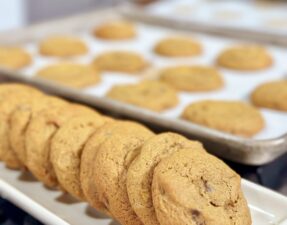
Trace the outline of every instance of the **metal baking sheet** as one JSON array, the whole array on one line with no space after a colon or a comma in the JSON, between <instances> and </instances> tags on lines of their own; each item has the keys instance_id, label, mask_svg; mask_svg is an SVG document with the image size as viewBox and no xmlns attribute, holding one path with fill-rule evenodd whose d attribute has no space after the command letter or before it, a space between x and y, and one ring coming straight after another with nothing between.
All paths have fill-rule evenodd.
<instances>
[{"instance_id":1,"label":"metal baking sheet","mask_svg":"<svg viewBox=\"0 0 287 225\"><path fill-rule=\"evenodd\" d=\"M119 225L119 224L88 206L86 202L80 202L67 195L57 190L50 190L46 188L39 182L33 179L33 178L30 174L8 169L0 162L0 196L12 202L19 207L23 209L45 224L50 225L76 225L80 224L91 225ZM242 188L247 200L252 216L252 225L287 225L287 198L277 193L245 180L242 180Z\"/></svg>"},{"instance_id":2,"label":"metal baking sheet","mask_svg":"<svg viewBox=\"0 0 287 225\"><path fill-rule=\"evenodd\" d=\"M169 0L161 0L143 7L131 3L126 5L126 12L140 18L142 16L151 20L158 19L169 24L172 23L176 23L186 27L191 27L197 31L211 32L238 37L277 43L287 45L287 14L286 16L287 4L283 1L248 1L236 0L232 1L224 0L220 1L204 0L179 0L175 1Z\"/></svg>"},{"instance_id":3,"label":"metal baking sheet","mask_svg":"<svg viewBox=\"0 0 287 225\"><path fill-rule=\"evenodd\" d=\"M51 93L63 96L111 112L144 122L159 128L180 132L191 138L195 138L204 142L206 148L211 152L222 157L245 164L258 165L270 162L287 151L287 114L267 109L261 109L266 121L266 128L253 138L244 138L217 131L178 119L181 112L188 103L202 99L240 99L248 102L248 95L253 88L263 82L286 77L286 64L287 52L278 47L267 46L274 58L275 63L272 68L255 74L251 73L242 73L221 69L227 86L220 91L207 93L195 94L183 92L179 93L180 103L176 108L160 113L156 113L136 107L104 98L106 91L116 83L135 83L142 79L154 77L157 70L171 64L195 64L212 65L217 54L224 48L230 45L240 43L239 40L211 36L183 31L176 31L171 28L166 28L137 22L138 36L135 40L120 42L112 42L96 40L90 33L91 29L104 21L123 18L118 9L109 9L82 15L58 21L51 22L20 30L0 34L0 43L21 44L34 56L34 65L23 70L16 72L1 69L2 76L13 80L28 82L46 90ZM135 76L113 73L104 73L102 84L82 90L78 90L62 87L54 83L34 77L34 73L43 66L54 62L59 59L40 56L37 51L37 42L42 38L52 34L65 34L70 33L83 39L89 46L90 52L82 57L73 58L72 61L89 63L97 55L106 50L117 49L132 50L140 53L152 64L152 68L144 74ZM152 52L153 45L163 37L176 34L190 35L202 43L204 47L204 54L199 57L175 60L161 58Z\"/></svg>"}]
</instances>

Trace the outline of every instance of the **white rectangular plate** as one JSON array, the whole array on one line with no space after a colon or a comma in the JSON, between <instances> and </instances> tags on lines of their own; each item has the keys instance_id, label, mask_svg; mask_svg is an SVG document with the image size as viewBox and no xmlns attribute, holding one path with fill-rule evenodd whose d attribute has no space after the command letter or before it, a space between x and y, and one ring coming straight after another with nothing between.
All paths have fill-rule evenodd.
<instances>
[{"instance_id":1,"label":"white rectangular plate","mask_svg":"<svg viewBox=\"0 0 287 225\"><path fill-rule=\"evenodd\" d=\"M105 217L89 207L86 203L77 201L59 191L46 189L41 183L35 180L28 174L22 174L18 171L9 170L0 162L0 195L26 211L45 224L50 225L77 225L81 224L86 225L116 225L118 224L109 218ZM243 180L242 183L243 190L248 201L249 206L251 210L253 225L287 225L287 198L277 193L245 180Z\"/></svg>"}]
</instances>

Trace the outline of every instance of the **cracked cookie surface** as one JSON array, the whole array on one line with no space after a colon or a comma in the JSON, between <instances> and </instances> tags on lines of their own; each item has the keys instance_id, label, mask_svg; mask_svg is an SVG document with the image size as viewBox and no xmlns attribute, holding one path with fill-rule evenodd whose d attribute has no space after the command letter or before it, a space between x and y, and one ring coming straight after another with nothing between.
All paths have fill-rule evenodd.
<instances>
[{"instance_id":1,"label":"cracked cookie surface","mask_svg":"<svg viewBox=\"0 0 287 225\"><path fill-rule=\"evenodd\" d=\"M152 187L152 194L156 215L161 225L180 225L184 224L189 225L251 225L251 218L246 201L241 190L241 186L240 177L223 162L210 154L197 151L191 151L188 149L181 149L161 161L157 166L154 171Z\"/></svg>"},{"instance_id":2,"label":"cracked cookie surface","mask_svg":"<svg viewBox=\"0 0 287 225\"><path fill-rule=\"evenodd\" d=\"M151 138L145 142L141 149L140 153L135 159L130 166L128 170L127 179L127 189L130 203L132 207L141 220L145 225L159 225L152 202L152 198L151 187L153 175L153 171L157 164L163 159L168 156L172 153L177 151L183 148L190 148L191 151L205 151L200 143L195 141L191 141L180 135L173 133L163 133Z\"/></svg>"}]
</instances>

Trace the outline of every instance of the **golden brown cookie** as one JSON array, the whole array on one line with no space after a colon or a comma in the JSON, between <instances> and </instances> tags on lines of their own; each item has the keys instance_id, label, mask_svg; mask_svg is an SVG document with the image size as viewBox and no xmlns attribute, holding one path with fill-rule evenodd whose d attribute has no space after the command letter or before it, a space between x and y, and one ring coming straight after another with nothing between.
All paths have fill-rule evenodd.
<instances>
[{"instance_id":1,"label":"golden brown cookie","mask_svg":"<svg viewBox=\"0 0 287 225\"><path fill-rule=\"evenodd\" d=\"M171 67L165 69L160 72L160 80L167 83L175 88L179 90L195 92L200 91L210 91L220 89L223 85L223 81L222 76L218 70L212 67L202 66L177 66Z\"/></svg>"},{"instance_id":2,"label":"golden brown cookie","mask_svg":"<svg viewBox=\"0 0 287 225\"><path fill-rule=\"evenodd\" d=\"M263 107L268 108L279 110L287 112L287 80L283 80L279 81L274 81L266 83L260 85L253 91L251 96L251 100L253 104L259 107Z\"/></svg>"},{"instance_id":3,"label":"golden brown cookie","mask_svg":"<svg viewBox=\"0 0 287 225\"><path fill-rule=\"evenodd\" d=\"M28 126L31 120L42 110L60 106L68 103L62 99L56 97L43 95L31 98L31 101L24 104L19 105L13 112L10 117L9 128L9 137L11 148L16 155L19 160L19 167L25 168L26 157L25 138L25 134Z\"/></svg>"},{"instance_id":4,"label":"golden brown cookie","mask_svg":"<svg viewBox=\"0 0 287 225\"><path fill-rule=\"evenodd\" d=\"M107 97L134 105L154 111L162 111L173 107L177 105L178 101L178 97L176 92L173 88L166 84L162 82L156 81L146 81L148 80L135 84L117 85L111 88L111 90L107 93Z\"/></svg>"},{"instance_id":5,"label":"golden brown cookie","mask_svg":"<svg viewBox=\"0 0 287 225\"><path fill-rule=\"evenodd\" d=\"M36 178L44 183L48 187L56 187L58 184L55 173L51 164L50 159L50 144L54 135L63 124L68 121L72 118L79 115L88 115L96 113L95 111L87 107L81 105L73 104L69 104L63 106L55 107L44 110L31 120L25 134L26 160L25 164L30 171Z\"/></svg>"},{"instance_id":6,"label":"golden brown cookie","mask_svg":"<svg viewBox=\"0 0 287 225\"><path fill-rule=\"evenodd\" d=\"M20 69L31 64L32 59L29 53L24 50L25 49L14 47L8 47L0 46L0 65L1 67L5 67L9 69Z\"/></svg>"},{"instance_id":7,"label":"golden brown cookie","mask_svg":"<svg viewBox=\"0 0 287 225\"><path fill-rule=\"evenodd\" d=\"M61 187L63 189L69 193L73 196L79 199L83 200L85 199L81 188L80 179L80 175L81 155L85 144L90 136L100 127L108 120L106 118L97 114L93 114L91 115L84 115L75 117L71 119L61 126L57 132L54 136L51 142L50 155L50 159L54 170Z\"/></svg>"},{"instance_id":8,"label":"golden brown cookie","mask_svg":"<svg viewBox=\"0 0 287 225\"><path fill-rule=\"evenodd\" d=\"M200 55L202 52L202 48L201 44L194 40L188 37L171 37L161 40L159 43L158 42L154 48L154 52L160 55L170 57L184 57Z\"/></svg>"},{"instance_id":9,"label":"golden brown cookie","mask_svg":"<svg viewBox=\"0 0 287 225\"><path fill-rule=\"evenodd\" d=\"M205 100L203 101L196 102L187 106L182 115L182 118L192 122L198 124L229 133L237 135L249 137L254 135L263 129L264 125L264 120L259 110L252 106L243 102L237 101L210 100Z\"/></svg>"},{"instance_id":10,"label":"golden brown cookie","mask_svg":"<svg viewBox=\"0 0 287 225\"><path fill-rule=\"evenodd\" d=\"M144 225L159 225L156 216L152 201L151 185L153 176L153 170L156 165L163 159L168 156L172 153L177 151L183 148L190 148L191 151L204 151L203 147L199 142L191 141L180 135L173 133L163 133L151 138L143 144L142 148L140 153L131 164L128 170L127 179L127 189L129 200L133 209Z\"/></svg>"},{"instance_id":11,"label":"golden brown cookie","mask_svg":"<svg viewBox=\"0 0 287 225\"><path fill-rule=\"evenodd\" d=\"M97 153L94 158L94 164L98 167L93 170L93 174L92 178L94 182L100 202L104 205L117 221L124 225L134 225L138 224L141 225L142 223L133 210L130 204L126 188L126 176L129 166L133 160L140 151L140 149L143 143L154 135L150 130L139 124L123 124L121 133L115 133L109 138L104 141L98 148Z\"/></svg>"},{"instance_id":12,"label":"golden brown cookie","mask_svg":"<svg viewBox=\"0 0 287 225\"><path fill-rule=\"evenodd\" d=\"M90 137L85 146L82 152L80 170L80 180L81 188L84 194L85 198L92 207L106 214L111 215L111 214L100 201L97 192L97 190L94 184L94 180L90 179L93 175L93 170L98 168L94 163L94 158L97 152L99 146L103 143L105 139L110 138L114 133L118 133L122 131L122 123L117 122L105 123L101 128L97 129L95 133Z\"/></svg>"},{"instance_id":13,"label":"golden brown cookie","mask_svg":"<svg viewBox=\"0 0 287 225\"><path fill-rule=\"evenodd\" d=\"M49 56L67 57L74 56L82 55L88 52L88 49L85 43L80 39L76 37L68 36L53 36L45 39L40 43L39 47L39 51L42 55Z\"/></svg>"},{"instance_id":14,"label":"golden brown cookie","mask_svg":"<svg viewBox=\"0 0 287 225\"><path fill-rule=\"evenodd\" d=\"M97 170L99 166L95 162L95 158L101 145L107 140L110 139L116 140L113 136L117 137L117 135L130 136L130 133L134 133L136 135L140 130L144 129L142 126L136 123L127 121L117 121L115 122L107 123L97 130L91 137L86 144L82 153L81 164L80 177L82 189L86 198L90 205L98 210L107 214L111 215L111 213L102 201L99 195L97 186L94 179L91 177L94 177L94 170Z\"/></svg>"},{"instance_id":15,"label":"golden brown cookie","mask_svg":"<svg viewBox=\"0 0 287 225\"><path fill-rule=\"evenodd\" d=\"M152 199L158 221L162 225L225 225L229 224L244 225L251 225L251 218L249 210L241 189L241 180L239 176L223 162L215 157L207 153L203 153L199 151L190 151L190 149L181 149L161 161L154 170L152 186Z\"/></svg>"},{"instance_id":16,"label":"golden brown cookie","mask_svg":"<svg viewBox=\"0 0 287 225\"><path fill-rule=\"evenodd\" d=\"M111 40L122 40L134 38L136 35L136 31L134 26L132 23L125 21L115 21L111 22L108 22L103 24L96 28L94 32L93 32L95 36L102 39Z\"/></svg>"},{"instance_id":17,"label":"golden brown cookie","mask_svg":"<svg viewBox=\"0 0 287 225\"><path fill-rule=\"evenodd\" d=\"M37 72L37 76L46 79L50 80L63 85L72 87L77 88L83 88L89 86L95 85L99 82L101 78L100 79L99 71L95 68L89 65L77 64L63 62L61 63L55 64L47 66L43 68Z\"/></svg>"},{"instance_id":18,"label":"golden brown cookie","mask_svg":"<svg viewBox=\"0 0 287 225\"><path fill-rule=\"evenodd\" d=\"M273 62L272 57L269 53L264 47L255 45L243 45L241 46L237 46L229 48L225 50L218 56L217 60L217 64L220 66L231 69L245 71L249 71L260 70L265 69L271 66Z\"/></svg>"},{"instance_id":19,"label":"golden brown cookie","mask_svg":"<svg viewBox=\"0 0 287 225\"><path fill-rule=\"evenodd\" d=\"M148 64L142 56L137 53L129 51L109 51L111 52L106 52L101 54L96 57L92 64L97 68L103 71L110 71L127 73L131 74L136 73L138 73L142 71L146 68Z\"/></svg>"},{"instance_id":20,"label":"golden brown cookie","mask_svg":"<svg viewBox=\"0 0 287 225\"><path fill-rule=\"evenodd\" d=\"M9 132L10 128L9 123L10 117L12 113L19 105L24 104L31 102L33 98L43 95L43 93L36 89L32 87L24 85L16 84L10 84L6 85L1 85L0 90L0 122L1 120L0 127L0 159L4 161L7 167L14 169L18 169L21 164L14 152L12 151L9 139Z\"/></svg>"}]
</instances>

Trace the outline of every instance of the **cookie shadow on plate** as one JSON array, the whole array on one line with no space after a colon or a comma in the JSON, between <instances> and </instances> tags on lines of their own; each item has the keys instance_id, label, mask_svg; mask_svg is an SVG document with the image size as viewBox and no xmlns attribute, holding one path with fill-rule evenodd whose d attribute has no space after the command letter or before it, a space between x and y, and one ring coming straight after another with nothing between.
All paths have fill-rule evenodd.
<instances>
[{"instance_id":1,"label":"cookie shadow on plate","mask_svg":"<svg viewBox=\"0 0 287 225\"><path fill-rule=\"evenodd\" d=\"M85 214L91 217L99 219L109 219L110 217L100 212L99 212L95 209L88 205L87 206L85 210Z\"/></svg>"},{"instance_id":2,"label":"cookie shadow on plate","mask_svg":"<svg viewBox=\"0 0 287 225\"><path fill-rule=\"evenodd\" d=\"M113 220L113 221L110 222L109 225L119 225L121 224L117 222Z\"/></svg>"},{"instance_id":3,"label":"cookie shadow on plate","mask_svg":"<svg viewBox=\"0 0 287 225\"><path fill-rule=\"evenodd\" d=\"M64 204L69 205L80 203L81 201L75 198L69 194L67 193L60 193L60 194L57 198L56 196L56 201Z\"/></svg>"},{"instance_id":4,"label":"cookie shadow on plate","mask_svg":"<svg viewBox=\"0 0 287 225\"><path fill-rule=\"evenodd\" d=\"M18 177L18 180L26 182L40 182L28 171L21 171L21 172Z\"/></svg>"}]
</instances>

